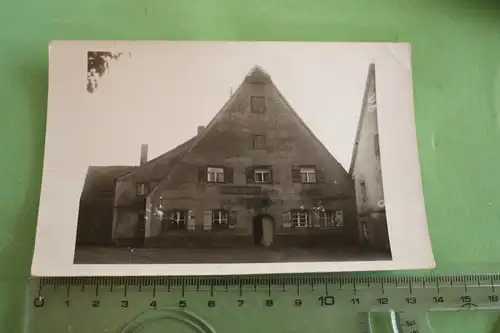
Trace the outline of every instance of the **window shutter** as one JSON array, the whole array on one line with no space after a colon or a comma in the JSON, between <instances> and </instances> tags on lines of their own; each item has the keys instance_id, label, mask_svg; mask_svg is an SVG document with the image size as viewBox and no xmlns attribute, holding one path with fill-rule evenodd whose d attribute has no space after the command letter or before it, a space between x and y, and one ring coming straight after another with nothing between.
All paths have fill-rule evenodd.
<instances>
[{"instance_id":1,"label":"window shutter","mask_svg":"<svg viewBox=\"0 0 500 333\"><path fill-rule=\"evenodd\" d=\"M373 136L374 144L374 152L377 157L380 157L380 148L379 139L379 135L378 133Z\"/></svg>"},{"instance_id":2,"label":"window shutter","mask_svg":"<svg viewBox=\"0 0 500 333\"><path fill-rule=\"evenodd\" d=\"M273 174L273 170L272 166L270 166L268 167L269 173L269 183L274 183Z\"/></svg>"},{"instance_id":3,"label":"window shutter","mask_svg":"<svg viewBox=\"0 0 500 333\"><path fill-rule=\"evenodd\" d=\"M335 212L335 225L336 227L340 227L344 226L343 213L344 212L340 210Z\"/></svg>"},{"instance_id":4,"label":"window shutter","mask_svg":"<svg viewBox=\"0 0 500 333\"><path fill-rule=\"evenodd\" d=\"M317 183L326 183L325 172L326 171L322 168L317 168L316 171L316 179Z\"/></svg>"},{"instance_id":5,"label":"window shutter","mask_svg":"<svg viewBox=\"0 0 500 333\"><path fill-rule=\"evenodd\" d=\"M319 227L321 226L320 213L318 211L314 211L307 215L311 215L312 225L314 227Z\"/></svg>"},{"instance_id":6,"label":"window shutter","mask_svg":"<svg viewBox=\"0 0 500 333\"><path fill-rule=\"evenodd\" d=\"M301 183L300 167L296 166L293 166L291 171L292 173L292 183Z\"/></svg>"},{"instance_id":7,"label":"window shutter","mask_svg":"<svg viewBox=\"0 0 500 333\"><path fill-rule=\"evenodd\" d=\"M365 203L366 203L368 199L367 196L367 192L366 185L364 180L361 180L359 184L360 184L362 197L362 202Z\"/></svg>"},{"instance_id":8,"label":"window shutter","mask_svg":"<svg viewBox=\"0 0 500 333\"><path fill-rule=\"evenodd\" d=\"M224 177L225 183L233 183L234 181L234 169L231 167L224 167Z\"/></svg>"},{"instance_id":9,"label":"window shutter","mask_svg":"<svg viewBox=\"0 0 500 333\"><path fill-rule=\"evenodd\" d=\"M149 188L147 183L137 183L136 186L136 195L139 196L146 196L149 194L148 191Z\"/></svg>"},{"instance_id":10,"label":"window shutter","mask_svg":"<svg viewBox=\"0 0 500 333\"><path fill-rule=\"evenodd\" d=\"M231 229L236 228L237 224L237 212L235 211L231 211L230 213L229 222L229 226Z\"/></svg>"},{"instance_id":11,"label":"window shutter","mask_svg":"<svg viewBox=\"0 0 500 333\"><path fill-rule=\"evenodd\" d=\"M195 230L195 217L192 210L189 210L187 213L187 229L190 230Z\"/></svg>"},{"instance_id":12,"label":"window shutter","mask_svg":"<svg viewBox=\"0 0 500 333\"><path fill-rule=\"evenodd\" d=\"M198 182L202 183L205 182L206 182L207 176L207 168L205 166L201 166L199 167L198 168Z\"/></svg>"},{"instance_id":13,"label":"window shutter","mask_svg":"<svg viewBox=\"0 0 500 333\"><path fill-rule=\"evenodd\" d=\"M283 213L282 214L282 224L283 228L290 228L292 227L291 218L291 213L289 212L285 212Z\"/></svg>"},{"instance_id":14,"label":"window shutter","mask_svg":"<svg viewBox=\"0 0 500 333\"><path fill-rule=\"evenodd\" d=\"M206 230L211 230L212 228L212 211L210 210L206 210L204 211L203 224L203 229Z\"/></svg>"},{"instance_id":15,"label":"window shutter","mask_svg":"<svg viewBox=\"0 0 500 333\"><path fill-rule=\"evenodd\" d=\"M247 184L251 184L255 183L254 174L254 168L252 167L247 167L246 170L246 180Z\"/></svg>"}]
</instances>

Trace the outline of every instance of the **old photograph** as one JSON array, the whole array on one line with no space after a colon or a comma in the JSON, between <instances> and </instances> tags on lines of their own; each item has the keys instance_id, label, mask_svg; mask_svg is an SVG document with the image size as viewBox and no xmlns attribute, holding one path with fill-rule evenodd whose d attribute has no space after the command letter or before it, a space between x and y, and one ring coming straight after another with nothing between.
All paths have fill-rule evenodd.
<instances>
[{"instance_id":1,"label":"old photograph","mask_svg":"<svg viewBox=\"0 0 500 333\"><path fill-rule=\"evenodd\" d=\"M63 271L70 275L121 273L129 275L166 274L229 274L334 271L383 269L400 268L428 268L433 266L424 208L413 116L410 49L408 44L224 42L57 42L50 47L49 103L46 148L34 263L48 276ZM51 251L68 251L58 268L47 267ZM56 238L50 231L58 228L57 238L65 238L59 250L47 243ZM404 114L400 123L393 113ZM400 173L405 181L396 181Z\"/></svg>"}]
</instances>

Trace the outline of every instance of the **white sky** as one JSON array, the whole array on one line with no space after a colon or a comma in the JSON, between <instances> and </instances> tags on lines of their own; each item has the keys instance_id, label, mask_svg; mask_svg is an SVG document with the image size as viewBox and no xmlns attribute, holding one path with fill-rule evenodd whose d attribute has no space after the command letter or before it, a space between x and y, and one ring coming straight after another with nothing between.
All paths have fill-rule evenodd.
<instances>
[{"instance_id":1,"label":"white sky","mask_svg":"<svg viewBox=\"0 0 500 333\"><path fill-rule=\"evenodd\" d=\"M138 163L141 142L149 144L149 159L165 152L193 136L196 132L197 125L206 125L216 114L228 99L231 86L235 90L252 67L257 64L267 71L278 88L312 130L344 167L348 168L352 152L352 147L363 96L368 66L370 62L375 60L380 46L372 44L327 44L243 43L177 43L152 46L136 47L111 65L109 72L101 78L99 87L95 93L84 95L91 109L74 115L74 120L79 129L75 129L74 134L80 133L88 148L85 163L93 165L134 165ZM86 133L92 126L95 133L90 136ZM95 127L96 120L100 125Z\"/></svg>"},{"instance_id":2,"label":"white sky","mask_svg":"<svg viewBox=\"0 0 500 333\"><path fill-rule=\"evenodd\" d=\"M379 64L380 70L377 74L378 88L386 90L387 103L392 103L394 89L390 84L394 75L410 73L408 45L377 43L295 43L277 42L108 42L104 41L74 42L61 42L50 45L49 61L49 91L43 186L50 184L54 191L63 186L68 196L72 198L72 206L77 205L87 170L89 165L139 165L141 143L149 144L148 158L152 159L189 139L196 134L198 125L206 125L218 112L230 96L231 87L235 91L244 78L256 64L271 75L273 81L296 111L337 160L347 169L350 163L356 129L361 107L369 63ZM100 79L98 89L92 94L87 92L87 51L124 52L123 56L111 63L109 71Z\"/></svg>"}]
</instances>

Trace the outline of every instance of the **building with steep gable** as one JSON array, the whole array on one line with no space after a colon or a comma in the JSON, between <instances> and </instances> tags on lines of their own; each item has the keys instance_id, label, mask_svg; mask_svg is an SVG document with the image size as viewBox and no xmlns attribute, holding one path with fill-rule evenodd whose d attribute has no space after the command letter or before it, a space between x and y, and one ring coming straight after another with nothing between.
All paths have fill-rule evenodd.
<instances>
[{"instance_id":1,"label":"building with steep gable","mask_svg":"<svg viewBox=\"0 0 500 333\"><path fill-rule=\"evenodd\" d=\"M277 247L285 246L328 247L358 243L360 231L358 225L354 184L352 177L330 153L289 104L274 84L270 76L261 67L254 67L222 108L205 127L199 127L197 135L170 151L150 161L146 157L147 148L143 147L140 165L117 177L114 182L112 230L111 235L112 243L133 246L190 247L217 247L254 246Z\"/></svg>"},{"instance_id":2,"label":"building with steep gable","mask_svg":"<svg viewBox=\"0 0 500 333\"><path fill-rule=\"evenodd\" d=\"M376 88L375 65L371 64L368 71L366 86L356 135L349 173L354 181L356 196L356 202L361 233L361 240L373 246L390 250L389 237L387 225L385 204L383 186L380 144L378 122L378 114L376 92Z\"/></svg>"}]
</instances>

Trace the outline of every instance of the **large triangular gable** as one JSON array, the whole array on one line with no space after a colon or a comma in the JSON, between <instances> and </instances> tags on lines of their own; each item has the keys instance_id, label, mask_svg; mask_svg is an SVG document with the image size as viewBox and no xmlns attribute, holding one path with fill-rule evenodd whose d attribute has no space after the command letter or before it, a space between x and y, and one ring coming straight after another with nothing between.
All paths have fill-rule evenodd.
<instances>
[{"instance_id":1,"label":"large triangular gable","mask_svg":"<svg viewBox=\"0 0 500 333\"><path fill-rule=\"evenodd\" d=\"M344 171L347 176L347 172L345 169L334 157L312 131L293 108L273 82L270 75L265 70L258 66L254 66L247 75L237 89L211 121L208 124L202 134L198 135L184 154L184 157L179 160L181 160L189 154L199 143L203 141L206 135L216 126L217 122L225 112L227 112L231 107L246 83L266 83L271 85L283 103L286 109L307 133L310 137L327 155L331 157L331 161L336 167ZM166 177L149 195L153 195L155 191L163 185L170 178ZM170 170L170 174L174 173L176 168L175 166Z\"/></svg>"}]
</instances>

